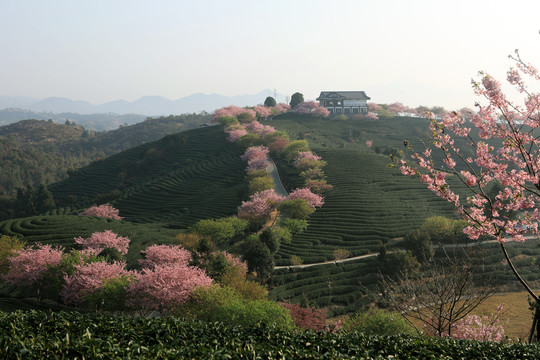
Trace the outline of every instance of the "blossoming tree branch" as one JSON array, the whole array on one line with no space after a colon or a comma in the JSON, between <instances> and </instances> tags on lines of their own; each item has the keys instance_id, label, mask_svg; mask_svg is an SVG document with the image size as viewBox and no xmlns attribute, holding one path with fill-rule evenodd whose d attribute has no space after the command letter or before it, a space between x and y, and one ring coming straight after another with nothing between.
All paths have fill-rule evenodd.
<instances>
[{"instance_id":1,"label":"blossoming tree branch","mask_svg":"<svg viewBox=\"0 0 540 360\"><path fill-rule=\"evenodd\" d=\"M455 112L449 113L440 121L431 116L432 146L427 147L423 152L413 152L411 162L401 160L401 172L406 175L418 175L421 181L439 196L449 201L468 222L464 232L473 240L485 237L497 240L510 267L517 279L534 300L536 307L530 339L536 330L536 339L540 341L540 298L520 275L508 254L504 243L510 240L523 242L527 233L538 234L540 187L539 127L540 123L540 94L532 91L526 85L526 79L539 82L540 76L536 68L523 61L517 51L510 58L514 64L507 73L507 81L523 99L523 104L514 103L502 90L500 82L488 74L480 72L480 81L473 81L474 93L488 101L486 105L477 104L479 111L468 119ZM447 182L448 173L461 181L472 194L465 199L461 198ZM442 151L444 162L447 169L443 171L432 155L433 151ZM495 195L488 192L494 187L500 189ZM458 143L467 145L459 147Z\"/></svg>"}]
</instances>

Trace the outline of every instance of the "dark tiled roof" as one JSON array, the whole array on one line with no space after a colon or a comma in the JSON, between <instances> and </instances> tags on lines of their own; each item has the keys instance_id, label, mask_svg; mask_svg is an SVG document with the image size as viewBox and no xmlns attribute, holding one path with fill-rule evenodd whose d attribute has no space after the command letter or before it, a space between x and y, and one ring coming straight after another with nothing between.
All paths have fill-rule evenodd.
<instances>
[{"instance_id":1,"label":"dark tiled roof","mask_svg":"<svg viewBox=\"0 0 540 360\"><path fill-rule=\"evenodd\" d=\"M370 100L370 96L369 98L364 91L322 91L319 96L316 100L326 99L331 98L353 99L362 100Z\"/></svg>"}]
</instances>

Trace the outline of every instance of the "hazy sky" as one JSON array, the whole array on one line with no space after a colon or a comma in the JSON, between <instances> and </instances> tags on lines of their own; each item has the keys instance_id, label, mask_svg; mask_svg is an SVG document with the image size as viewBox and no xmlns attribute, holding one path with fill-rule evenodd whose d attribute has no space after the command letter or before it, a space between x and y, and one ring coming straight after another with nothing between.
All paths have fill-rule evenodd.
<instances>
[{"instance_id":1,"label":"hazy sky","mask_svg":"<svg viewBox=\"0 0 540 360\"><path fill-rule=\"evenodd\" d=\"M123 0L62 1L52 0L0 0L0 95L37 97L59 96L98 104L119 99L132 101L146 95L159 95L173 100L195 93L218 93L224 95L253 94L267 88L288 95L299 90L308 99L315 99L321 90L364 90L377 103L402 102L408 106L440 105L450 109L473 105L476 100L469 81L482 69L502 80L511 63L507 58L517 47L524 59L540 67L540 1L456 0L452 1L418 0L325 0L193 0L149 1Z\"/></svg>"}]
</instances>

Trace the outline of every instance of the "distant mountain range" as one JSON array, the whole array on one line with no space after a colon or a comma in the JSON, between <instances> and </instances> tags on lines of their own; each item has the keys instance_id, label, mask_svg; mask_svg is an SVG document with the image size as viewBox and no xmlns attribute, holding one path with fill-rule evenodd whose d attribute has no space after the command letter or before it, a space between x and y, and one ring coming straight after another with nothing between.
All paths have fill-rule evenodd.
<instances>
[{"instance_id":1,"label":"distant mountain range","mask_svg":"<svg viewBox=\"0 0 540 360\"><path fill-rule=\"evenodd\" d=\"M113 113L118 114L138 114L148 116L163 116L191 113L198 113L202 111L211 112L219 108L230 105L243 106L251 106L263 103L267 96L275 96L272 90L266 89L256 94L248 95L227 96L216 94L207 94L197 93L173 101L160 96L145 96L135 101L118 100L98 105L92 104L86 101L74 100L58 97L51 97L44 99L35 99L24 97L0 96L0 109L15 108L39 112L62 113L95 114ZM276 99L279 103L285 101L285 95L277 94Z\"/></svg>"}]
</instances>

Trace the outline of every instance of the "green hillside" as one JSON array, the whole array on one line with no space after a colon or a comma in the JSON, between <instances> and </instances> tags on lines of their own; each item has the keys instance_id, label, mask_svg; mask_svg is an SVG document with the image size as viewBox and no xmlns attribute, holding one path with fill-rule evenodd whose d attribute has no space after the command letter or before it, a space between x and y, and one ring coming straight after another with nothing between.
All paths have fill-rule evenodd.
<instances>
[{"instance_id":1,"label":"green hillside","mask_svg":"<svg viewBox=\"0 0 540 360\"><path fill-rule=\"evenodd\" d=\"M235 213L238 206L246 194L246 184L244 180L244 171L245 163L240 159L243 149L226 141L222 129L218 127L206 127L167 136L160 140L139 146L94 163L71 174L68 179L50 186L50 190L59 204L80 207L88 206L94 203L111 202L127 221L145 223L159 223L179 228L186 227L201 219L227 216Z\"/></svg>"},{"instance_id":2,"label":"green hillside","mask_svg":"<svg viewBox=\"0 0 540 360\"><path fill-rule=\"evenodd\" d=\"M183 115L149 119L134 125L121 127L115 130L106 132L96 132L88 131L73 123L65 124L58 124L51 121L25 120L5 126L0 126L0 199L5 201L14 197L15 191L18 187L35 186L41 183L46 184L65 179L70 171L84 166L97 159L102 158L147 142L154 141L166 135L197 127L209 121L209 115L199 114L185 114ZM2 207L8 207L10 202L5 202ZM0 218L4 216L0 210Z\"/></svg>"}]
</instances>

